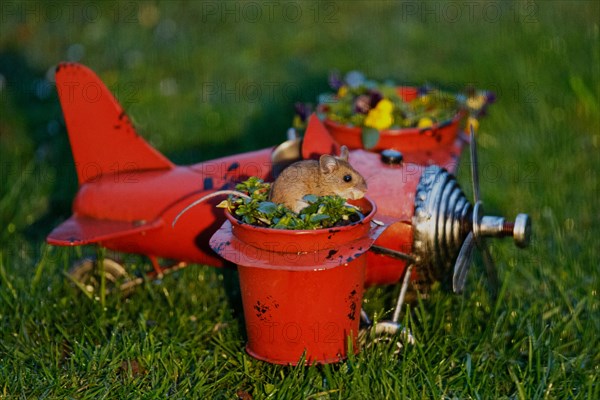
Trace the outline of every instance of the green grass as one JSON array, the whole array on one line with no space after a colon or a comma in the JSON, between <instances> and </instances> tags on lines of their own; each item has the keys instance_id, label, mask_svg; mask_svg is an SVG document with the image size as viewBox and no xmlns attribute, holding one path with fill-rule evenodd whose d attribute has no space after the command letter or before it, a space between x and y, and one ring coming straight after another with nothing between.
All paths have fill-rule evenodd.
<instances>
[{"instance_id":1,"label":"green grass","mask_svg":"<svg viewBox=\"0 0 600 400\"><path fill-rule=\"evenodd\" d=\"M260 398L520 398L600 398L600 312L599 307L600 213L598 207L600 160L600 7L597 2L426 2L322 2L255 4L263 11L260 18L232 2L233 15L216 2L114 3L4 2L0 16L0 240L0 398L236 398L238 391ZM429 299L415 305L404 317L418 343L398 350L395 342L372 342L342 364L313 367L280 367L254 360L243 352L245 334L236 299L235 274L194 265L159 282L145 282L130 297L108 296L105 303L82 296L64 275L75 260L96 250L56 248L44 245L45 234L68 215L77 182L54 88L43 85L48 72L59 60L80 58L82 62L94 69L114 91L146 138L175 162L188 163L281 143L291 120L294 101L311 101L326 88L329 69L360 69L373 78L420 84L427 81L455 89L469 83L495 90L499 99L482 122L480 139L481 187L487 210L512 217L518 212L529 212L535 226L532 246L523 252L506 240L491 244L503 284L498 301L492 302L485 289L481 268L473 268L464 297L434 289ZM365 309L388 317L397 286L369 289ZM131 272L149 267L146 258L128 255L124 261ZM468 187L468 157L463 158L458 179ZM249 90L260 87L260 96Z\"/></svg>"}]
</instances>

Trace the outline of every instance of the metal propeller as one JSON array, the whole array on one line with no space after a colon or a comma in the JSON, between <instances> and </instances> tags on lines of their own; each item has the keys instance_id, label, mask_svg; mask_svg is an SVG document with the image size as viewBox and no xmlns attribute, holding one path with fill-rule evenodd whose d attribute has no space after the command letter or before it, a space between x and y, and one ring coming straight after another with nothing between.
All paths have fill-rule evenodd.
<instances>
[{"instance_id":1,"label":"metal propeller","mask_svg":"<svg viewBox=\"0 0 600 400\"><path fill-rule=\"evenodd\" d=\"M411 255L373 245L371 251L407 261L405 274L392 320L378 322L376 333L395 333L403 329L398 321L413 266L419 269L419 275L426 281L432 282L439 281L446 282L451 274L454 293L459 293L464 290L466 279L473 257L475 246L480 250L487 273L490 288L493 295L497 295L498 281L497 271L486 242L488 238L512 237L517 246L523 248L529 245L531 234L531 223L528 214L518 214L513 222L500 216L484 215L479 186L477 147L473 126L470 126L470 140L471 169L474 203L470 203L453 175L440 166L430 165L423 171L415 192L415 207L412 221L413 231L413 245ZM371 325L367 315L363 311L362 316L365 323ZM407 336L409 343L412 337Z\"/></svg>"},{"instance_id":2,"label":"metal propeller","mask_svg":"<svg viewBox=\"0 0 600 400\"><path fill-rule=\"evenodd\" d=\"M480 250L487 273L490 290L493 296L497 295L498 285L498 276L496 267L488 248L485 236L489 236L489 233L499 229L503 232L514 230L515 224L505 223L503 218L491 217L484 216L483 209L483 204L480 197L477 149L476 138L472 124L470 127L470 144L471 168L474 202L472 213L471 230L467 235L461 247L455 264L452 283L454 292L459 294L464 290L467 274L471 264L472 264L473 250L475 246ZM523 225L523 229L528 231L522 234L528 236L522 240L524 246L528 243L530 227L529 217L525 214L519 214L517 221Z\"/></svg>"}]
</instances>

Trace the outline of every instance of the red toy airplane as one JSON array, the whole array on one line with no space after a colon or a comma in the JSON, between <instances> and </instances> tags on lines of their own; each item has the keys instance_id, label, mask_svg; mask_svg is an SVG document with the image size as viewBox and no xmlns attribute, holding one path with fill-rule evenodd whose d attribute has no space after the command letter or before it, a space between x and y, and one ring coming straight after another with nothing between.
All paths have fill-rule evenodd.
<instances>
[{"instance_id":1,"label":"red toy airplane","mask_svg":"<svg viewBox=\"0 0 600 400\"><path fill-rule=\"evenodd\" d=\"M276 147L221 158L189 166L174 165L137 135L127 115L98 77L87 67L73 63L62 63L56 69L56 83L74 157L80 187L73 204L73 215L49 234L48 243L61 246L96 244L121 252L143 254L149 257L158 276L168 270L159 266L158 257L223 267L224 261L209 248L209 239L225 220L222 210L215 207L217 198L194 207L173 229L172 220L191 202L217 190L228 188L253 175L270 182L281 167L299 159L337 151L339 146L316 116L312 116L303 139L290 140ZM412 150L401 153L392 150L375 153L358 149L350 152L350 162L367 179L369 196L378 206L377 218L389 224L368 256L366 284L394 284L403 277L406 286L410 277L430 280L445 280L452 275L455 291L462 291L474 244L481 248L492 278L493 267L484 243L485 236L513 236L520 247L529 242L530 226L528 215L520 214L513 225L499 217L483 216L478 191L475 148L472 144L475 204L471 205L451 174L456 170L458 158L469 137L461 133L451 142L434 149ZM417 266L414 272L407 271L407 266Z\"/></svg>"},{"instance_id":2,"label":"red toy airplane","mask_svg":"<svg viewBox=\"0 0 600 400\"><path fill-rule=\"evenodd\" d=\"M162 257L222 267L223 261L207 247L211 235L222 223L221 212L208 202L190 211L191 215L172 228L170 222L191 201L215 190L234 187L235 183L252 175L267 179L271 171L271 149L226 157L190 166L176 166L153 148L137 134L128 117L104 85L92 71L82 65L69 63L59 65L56 72L56 84L69 135L80 187L73 205L73 216L51 232L47 239L51 245L72 246L96 243L114 250L148 255L158 273L157 257ZM93 92L93 99L87 94Z\"/></svg>"}]
</instances>

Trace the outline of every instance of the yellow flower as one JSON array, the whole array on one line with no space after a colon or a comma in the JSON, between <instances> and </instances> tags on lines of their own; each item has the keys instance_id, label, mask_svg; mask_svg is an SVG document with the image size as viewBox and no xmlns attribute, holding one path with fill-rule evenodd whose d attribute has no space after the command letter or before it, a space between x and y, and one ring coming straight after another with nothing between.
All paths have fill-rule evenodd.
<instances>
[{"instance_id":1,"label":"yellow flower","mask_svg":"<svg viewBox=\"0 0 600 400\"><path fill-rule=\"evenodd\" d=\"M392 111L393 109L393 104L390 100L386 99L382 99L377 103L376 107L370 110L365 118L364 125L379 130L383 130L388 128L392 125L393 121Z\"/></svg>"},{"instance_id":2,"label":"yellow flower","mask_svg":"<svg viewBox=\"0 0 600 400\"><path fill-rule=\"evenodd\" d=\"M422 117L418 122L417 127L420 129L424 129L432 127L434 123L432 119L427 117Z\"/></svg>"},{"instance_id":3,"label":"yellow flower","mask_svg":"<svg viewBox=\"0 0 600 400\"><path fill-rule=\"evenodd\" d=\"M467 132L471 132L470 131L471 124L473 127L473 129L476 133L479 127L479 123L477 119L473 117L470 116L469 118L468 116L466 128Z\"/></svg>"},{"instance_id":4,"label":"yellow flower","mask_svg":"<svg viewBox=\"0 0 600 400\"><path fill-rule=\"evenodd\" d=\"M486 101L486 96L484 95L476 95L468 98L466 102L467 107L471 109L478 110L482 108L485 105Z\"/></svg>"},{"instance_id":5,"label":"yellow flower","mask_svg":"<svg viewBox=\"0 0 600 400\"><path fill-rule=\"evenodd\" d=\"M293 121L292 126L295 128L300 128L304 126L304 123L302 119L299 115L295 115L293 118Z\"/></svg>"},{"instance_id":6,"label":"yellow flower","mask_svg":"<svg viewBox=\"0 0 600 400\"><path fill-rule=\"evenodd\" d=\"M376 108L370 110L366 118L364 123L366 127L371 127L378 130L382 130L386 129L392 125L393 121L392 116L390 112L385 112L380 109L376 107Z\"/></svg>"},{"instance_id":7,"label":"yellow flower","mask_svg":"<svg viewBox=\"0 0 600 400\"><path fill-rule=\"evenodd\" d=\"M382 99L377 103L376 108L381 111L388 114L392 112L393 108L393 104L390 100L386 99Z\"/></svg>"},{"instance_id":8,"label":"yellow flower","mask_svg":"<svg viewBox=\"0 0 600 400\"><path fill-rule=\"evenodd\" d=\"M342 85L338 90L337 95L340 98L342 98L348 93L348 89L346 85Z\"/></svg>"}]
</instances>

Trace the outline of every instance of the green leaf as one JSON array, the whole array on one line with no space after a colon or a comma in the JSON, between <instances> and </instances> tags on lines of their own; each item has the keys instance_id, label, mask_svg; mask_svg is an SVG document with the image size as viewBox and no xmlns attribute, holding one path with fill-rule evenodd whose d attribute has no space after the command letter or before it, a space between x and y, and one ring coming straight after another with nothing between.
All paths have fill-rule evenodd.
<instances>
[{"instance_id":1,"label":"green leaf","mask_svg":"<svg viewBox=\"0 0 600 400\"><path fill-rule=\"evenodd\" d=\"M220 203L215 206L218 208L224 208L229 209L231 208L229 200L226 199L226 200L221 201Z\"/></svg>"},{"instance_id":2,"label":"green leaf","mask_svg":"<svg viewBox=\"0 0 600 400\"><path fill-rule=\"evenodd\" d=\"M267 214L272 214L276 212L277 210L277 206L276 204L272 202L265 201L260 203L257 209L262 213Z\"/></svg>"},{"instance_id":3,"label":"green leaf","mask_svg":"<svg viewBox=\"0 0 600 400\"><path fill-rule=\"evenodd\" d=\"M326 214L315 214L310 216L309 221L312 223L317 223L319 222L330 218L330 216Z\"/></svg>"},{"instance_id":4,"label":"green leaf","mask_svg":"<svg viewBox=\"0 0 600 400\"><path fill-rule=\"evenodd\" d=\"M312 194L308 194L303 197L303 200L307 202L308 203L312 204L318 201L318 196Z\"/></svg>"},{"instance_id":5,"label":"green leaf","mask_svg":"<svg viewBox=\"0 0 600 400\"><path fill-rule=\"evenodd\" d=\"M272 394L276 389L275 385L268 383L266 384L265 385L265 391L267 394L268 395Z\"/></svg>"},{"instance_id":6,"label":"green leaf","mask_svg":"<svg viewBox=\"0 0 600 400\"><path fill-rule=\"evenodd\" d=\"M363 127L362 130L362 142L365 149L370 149L374 148L377 144L379 140L380 134L378 130L373 128L367 127Z\"/></svg>"}]
</instances>

